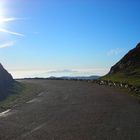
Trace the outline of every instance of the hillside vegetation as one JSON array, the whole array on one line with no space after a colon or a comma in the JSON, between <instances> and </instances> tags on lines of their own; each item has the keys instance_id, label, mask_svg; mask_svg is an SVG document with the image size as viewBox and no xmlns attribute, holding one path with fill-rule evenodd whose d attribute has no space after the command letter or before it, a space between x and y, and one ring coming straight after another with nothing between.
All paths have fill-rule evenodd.
<instances>
[{"instance_id":1,"label":"hillside vegetation","mask_svg":"<svg viewBox=\"0 0 140 140\"><path fill-rule=\"evenodd\" d=\"M0 112L7 109L12 108L14 106L19 106L19 105L24 103L31 99L40 93L43 92L44 88L43 85L36 84L33 82L31 82L29 83L23 80L19 80L15 82L12 89L12 94L8 96L5 100L1 101L0 102ZM33 79L32 81L34 81Z\"/></svg>"},{"instance_id":2,"label":"hillside vegetation","mask_svg":"<svg viewBox=\"0 0 140 140\"><path fill-rule=\"evenodd\" d=\"M140 42L135 48L131 50L117 63L113 66L108 74L101 78L104 80L108 80L112 81L119 82L127 83L131 85L138 86L139 88L140 84Z\"/></svg>"}]
</instances>

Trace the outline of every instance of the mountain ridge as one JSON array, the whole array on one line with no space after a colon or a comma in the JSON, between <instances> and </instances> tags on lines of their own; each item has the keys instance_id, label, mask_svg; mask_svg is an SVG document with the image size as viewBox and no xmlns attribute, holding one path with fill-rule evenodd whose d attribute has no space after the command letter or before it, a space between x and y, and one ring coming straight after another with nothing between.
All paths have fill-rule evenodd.
<instances>
[{"instance_id":1,"label":"mountain ridge","mask_svg":"<svg viewBox=\"0 0 140 140\"><path fill-rule=\"evenodd\" d=\"M9 73L8 72L2 65L0 62L0 100L1 100L7 97L10 93L10 91L9 91L12 86L14 82L14 80L11 74Z\"/></svg>"},{"instance_id":2,"label":"mountain ridge","mask_svg":"<svg viewBox=\"0 0 140 140\"><path fill-rule=\"evenodd\" d=\"M109 74L113 74L117 72L124 72L128 73L135 69L140 68L140 43L138 43L136 47L128 52L121 60L112 67L109 73Z\"/></svg>"},{"instance_id":3,"label":"mountain ridge","mask_svg":"<svg viewBox=\"0 0 140 140\"><path fill-rule=\"evenodd\" d=\"M102 79L107 80L115 81L119 82L123 82L138 86L140 86L140 43L138 43L135 48L131 49L126 55L123 55L125 56L113 66L111 68L108 74L102 77Z\"/></svg>"}]
</instances>

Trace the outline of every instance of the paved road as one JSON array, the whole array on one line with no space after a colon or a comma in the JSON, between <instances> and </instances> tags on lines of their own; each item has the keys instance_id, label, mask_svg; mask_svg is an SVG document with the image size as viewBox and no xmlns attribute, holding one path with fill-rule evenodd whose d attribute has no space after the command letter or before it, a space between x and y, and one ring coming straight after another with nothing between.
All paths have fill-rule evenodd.
<instances>
[{"instance_id":1,"label":"paved road","mask_svg":"<svg viewBox=\"0 0 140 140\"><path fill-rule=\"evenodd\" d=\"M140 105L136 99L118 91L107 87L101 86L91 83L76 81L47 81L42 80L42 81L37 80L35 81L25 81L29 83L33 82L44 85L46 89L31 100L19 106L7 111L0 115L0 140L140 140Z\"/></svg>"}]
</instances>

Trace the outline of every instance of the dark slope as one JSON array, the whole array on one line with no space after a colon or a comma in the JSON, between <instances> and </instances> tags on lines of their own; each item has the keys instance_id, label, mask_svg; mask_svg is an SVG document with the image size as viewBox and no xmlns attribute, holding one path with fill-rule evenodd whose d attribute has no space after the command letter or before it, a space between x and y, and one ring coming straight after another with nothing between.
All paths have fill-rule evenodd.
<instances>
[{"instance_id":1,"label":"dark slope","mask_svg":"<svg viewBox=\"0 0 140 140\"><path fill-rule=\"evenodd\" d=\"M10 94L10 90L14 82L13 78L12 78L11 74L10 74L5 70L1 64L0 65L0 100L4 99L6 97Z\"/></svg>"},{"instance_id":2,"label":"dark slope","mask_svg":"<svg viewBox=\"0 0 140 140\"><path fill-rule=\"evenodd\" d=\"M133 49L128 52L119 62L112 67L109 73L110 74L114 74L120 72L126 73L129 74L136 74L131 72L133 72L137 69L140 69L140 43L136 46L137 47Z\"/></svg>"},{"instance_id":3,"label":"dark slope","mask_svg":"<svg viewBox=\"0 0 140 140\"><path fill-rule=\"evenodd\" d=\"M112 67L110 71L107 75L103 77L103 79L108 80L123 82L126 82L130 84L140 86L140 42L135 48L131 50L117 63Z\"/></svg>"}]
</instances>

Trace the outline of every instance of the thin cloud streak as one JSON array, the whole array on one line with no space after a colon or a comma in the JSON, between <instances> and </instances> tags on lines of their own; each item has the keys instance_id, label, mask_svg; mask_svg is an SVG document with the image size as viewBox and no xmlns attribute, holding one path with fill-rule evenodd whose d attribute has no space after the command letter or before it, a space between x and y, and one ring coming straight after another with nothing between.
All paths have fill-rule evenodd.
<instances>
[{"instance_id":1,"label":"thin cloud streak","mask_svg":"<svg viewBox=\"0 0 140 140\"><path fill-rule=\"evenodd\" d=\"M107 52L107 55L110 56L117 55L123 52L124 50L120 48L114 48L116 49L112 49Z\"/></svg>"},{"instance_id":2,"label":"thin cloud streak","mask_svg":"<svg viewBox=\"0 0 140 140\"><path fill-rule=\"evenodd\" d=\"M24 37L24 35L23 34L11 31L10 31L6 29L1 28L0 31L0 32L7 33L13 35Z\"/></svg>"},{"instance_id":3,"label":"thin cloud streak","mask_svg":"<svg viewBox=\"0 0 140 140\"><path fill-rule=\"evenodd\" d=\"M13 46L15 43L14 41L9 41L11 42L7 42L3 44L0 44L0 48L5 48Z\"/></svg>"},{"instance_id":4,"label":"thin cloud streak","mask_svg":"<svg viewBox=\"0 0 140 140\"><path fill-rule=\"evenodd\" d=\"M0 19L0 22L7 22L20 20L26 20L28 18L20 18L10 17L8 18L4 18Z\"/></svg>"}]
</instances>

